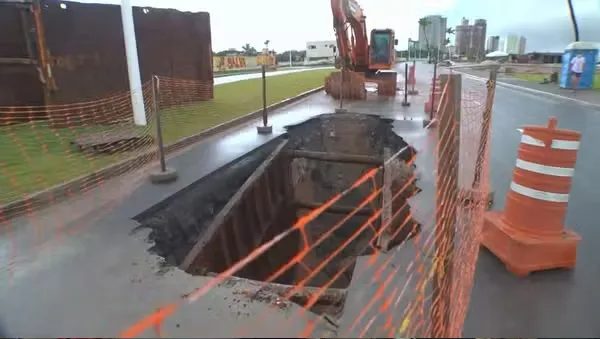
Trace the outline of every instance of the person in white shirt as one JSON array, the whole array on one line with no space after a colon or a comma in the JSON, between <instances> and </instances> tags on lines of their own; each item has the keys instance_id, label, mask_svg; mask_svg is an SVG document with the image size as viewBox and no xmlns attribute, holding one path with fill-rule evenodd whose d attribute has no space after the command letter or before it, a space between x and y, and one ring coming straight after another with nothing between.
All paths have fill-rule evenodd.
<instances>
[{"instance_id":1,"label":"person in white shirt","mask_svg":"<svg viewBox=\"0 0 600 339\"><path fill-rule=\"evenodd\" d=\"M572 76L572 88L574 92L577 90L579 85L580 79L585 67L585 59L582 54L578 54L571 60L570 64L570 68Z\"/></svg>"}]
</instances>

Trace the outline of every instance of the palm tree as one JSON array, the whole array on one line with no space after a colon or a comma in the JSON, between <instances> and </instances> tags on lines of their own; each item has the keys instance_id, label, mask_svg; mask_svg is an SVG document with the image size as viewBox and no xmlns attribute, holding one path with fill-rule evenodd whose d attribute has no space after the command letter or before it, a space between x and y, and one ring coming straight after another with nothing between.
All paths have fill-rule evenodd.
<instances>
[{"instance_id":1,"label":"palm tree","mask_svg":"<svg viewBox=\"0 0 600 339\"><path fill-rule=\"evenodd\" d=\"M570 16L574 32L575 41L577 42L580 41L579 37L579 33L578 26L576 18L574 11L572 0L567 0L570 14Z\"/></svg>"},{"instance_id":2,"label":"palm tree","mask_svg":"<svg viewBox=\"0 0 600 339\"><path fill-rule=\"evenodd\" d=\"M255 56L258 54L256 48L252 47L249 43L246 43L246 44L242 46L243 55L248 56Z\"/></svg>"},{"instance_id":3,"label":"palm tree","mask_svg":"<svg viewBox=\"0 0 600 339\"><path fill-rule=\"evenodd\" d=\"M451 57L449 54L449 49L448 51L447 47L450 43L450 37L446 38L444 42L444 46L446 50L445 52L448 53L450 59ZM446 29L446 34L451 35L455 35L455 29L451 27L450 27Z\"/></svg>"},{"instance_id":4,"label":"palm tree","mask_svg":"<svg viewBox=\"0 0 600 339\"><path fill-rule=\"evenodd\" d=\"M425 38L426 45L428 56L428 62L431 62L431 56L429 42L428 37L426 31L426 27L428 27L431 23L428 19L424 18L420 18L422 19L419 19L419 26L421 30L422 28L424 38Z\"/></svg>"}]
</instances>

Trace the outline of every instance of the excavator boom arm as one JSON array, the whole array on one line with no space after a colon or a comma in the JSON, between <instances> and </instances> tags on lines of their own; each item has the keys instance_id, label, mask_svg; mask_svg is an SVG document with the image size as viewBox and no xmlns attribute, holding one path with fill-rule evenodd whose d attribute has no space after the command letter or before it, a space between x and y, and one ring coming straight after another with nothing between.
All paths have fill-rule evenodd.
<instances>
[{"instance_id":1,"label":"excavator boom arm","mask_svg":"<svg viewBox=\"0 0 600 339\"><path fill-rule=\"evenodd\" d=\"M331 0L331 4L334 21L334 28L336 35L337 45L340 57L350 69L358 71L367 71L369 64L369 46L365 18L362 9L355 0ZM349 36L347 26L351 29L351 36Z\"/></svg>"}]
</instances>

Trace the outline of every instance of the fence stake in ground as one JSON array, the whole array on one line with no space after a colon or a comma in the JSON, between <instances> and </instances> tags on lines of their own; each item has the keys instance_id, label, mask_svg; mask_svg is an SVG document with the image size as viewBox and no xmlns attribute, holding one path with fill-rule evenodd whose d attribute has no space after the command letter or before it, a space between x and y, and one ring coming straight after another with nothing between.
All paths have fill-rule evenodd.
<instances>
[{"instance_id":1,"label":"fence stake in ground","mask_svg":"<svg viewBox=\"0 0 600 339\"><path fill-rule=\"evenodd\" d=\"M401 105L405 107L410 106L410 102L408 102L408 78L409 68L408 63L405 63L405 68L404 87L404 99Z\"/></svg>"},{"instance_id":2,"label":"fence stake in ground","mask_svg":"<svg viewBox=\"0 0 600 339\"><path fill-rule=\"evenodd\" d=\"M268 134L272 133L272 126L268 126L268 111L267 100L266 77L266 66L264 63L261 68L262 72L262 93L263 107L262 118L263 126L257 126L257 132L260 134Z\"/></svg>"},{"instance_id":3,"label":"fence stake in ground","mask_svg":"<svg viewBox=\"0 0 600 339\"><path fill-rule=\"evenodd\" d=\"M434 121L434 113L437 108L435 104L436 103L435 98L436 85L437 73L437 63L434 63L433 73L432 86L431 94L431 98L430 117L430 121ZM442 88L445 86L441 86Z\"/></svg>"},{"instance_id":4,"label":"fence stake in ground","mask_svg":"<svg viewBox=\"0 0 600 339\"><path fill-rule=\"evenodd\" d=\"M480 142L478 148L476 164L472 187L473 191L468 195L464 195L468 200L466 203L474 202L476 197L472 195L479 193L481 182L482 171L484 164L484 160L486 156L485 152L487 147L492 116L492 114L495 92L498 67L494 67L490 71L489 77L487 83L487 92L486 101L483 114L483 119L481 129ZM489 209L493 204L493 191L490 191L485 198Z\"/></svg>"},{"instance_id":5,"label":"fence stake in ground","mask_svg":"<svg viewBox=\"0 0 600 339\"><path fill-rule=\"evenodd\" d=\"M340 92L340 98L339 107L335 109L336 114L337 113L346 113L347 111L343 106L343 99L344 91L343 93L344 87L344 68L345 70L344 63L346 61L342 61L342 64L340 70L341 74L340 75L340 88L339 86Z\"/></svg>"},{"instance_id":6,"label":"fence stake in ground","mask_svg":"<svg viewBox=\"0 0 600 339\"><path fill-rule=\"evenodd\" d=\"M460 131L461 94L461 76L457 74L440 76L441 87L448 86L441 99L441 104L438 113L438 142L436 190L436 204L435 245L433 291L433 303L431 311L432 331L431 336L438 338L449 337L451 326L452 272L455 230L457 218L457 204L459 197L458 182Z\"/></svg>"},{"instance_id":7,"label":"fence stake in ground","mask_svg":"<svg viewBox=\"0 0 600 339\"><path fill-rule=\"evenodd\" d=\"M152 76L152 111L154 112L156 128L156 133L158 148L158 152L160 164L160 171L151 174L150 178L153 183L167 183L176 180L178 175L175 169L166 167L166 163L162 129L159 102L160 79L156 76Z\"/></svg>"}]
</instances>

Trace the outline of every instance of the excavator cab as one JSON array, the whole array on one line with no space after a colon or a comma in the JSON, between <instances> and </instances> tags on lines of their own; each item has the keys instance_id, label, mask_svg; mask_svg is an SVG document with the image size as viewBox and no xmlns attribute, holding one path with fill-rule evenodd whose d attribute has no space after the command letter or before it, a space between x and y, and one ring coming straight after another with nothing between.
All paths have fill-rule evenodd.
<instances>
[{"instance_id":1,"label":"excavator cab","mask_svg":"<svg viewBox=\"0 0 600 339\"><path fill-rule=\"evenodd\" d=\"M395 37L395 32L391 29L373 29L370 34L369 69L372 70L388 70L393 69L396 59L396 54L395 47L398 43L398 41Z\"/></svg>"}]
</instances>

